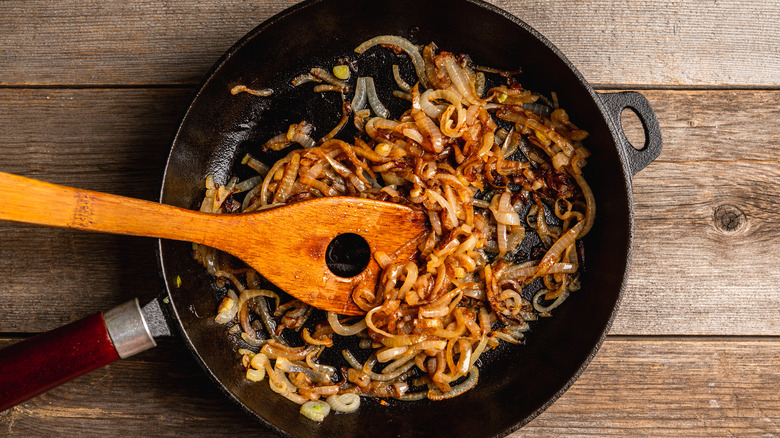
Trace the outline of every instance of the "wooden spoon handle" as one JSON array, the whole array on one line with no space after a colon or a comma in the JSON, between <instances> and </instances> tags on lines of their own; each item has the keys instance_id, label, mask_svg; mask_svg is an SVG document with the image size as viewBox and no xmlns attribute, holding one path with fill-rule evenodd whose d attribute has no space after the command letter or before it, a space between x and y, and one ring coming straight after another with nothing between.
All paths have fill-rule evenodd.
<instances>
[{"instance_id":1,"label":"wooden spoon handle","mask_svg":"<svg viewBox=\"0 0 780 438\"><path fill-rule=\"evenodd\" d=\"M117 234L131 235L190 241L208 244L205 230L221 221L218 215L211 215L163 204L97 192L61 186L16 175L0 172L0 219L19 222Z\"/></svg>"},{"instance_id":2,"label":"wooden spoon handle","mask_svg":"<svg viewBox=\"0 0 780 438\"><path fill-rule=\"evenodd\" d=\"M378 280L379 266L372 256L380 251L400 259L409 258L416 250L416 239L427 231L426 215L407 206L359 198L319 198L295 203L285 207L244 214L215 214L199 212L153 202L61 186L0 172L0 220L5 220L101 232L196 242L228 252L241 259L269 280L298 299L322 309L355 316L364 312L353 301L352 294L356 286L371 290ZM354 277L339 277L328 269L326 258L329 245L338 235L357 234L367 242L371 255L368 268Z\"/></svg>"}]
</instances>

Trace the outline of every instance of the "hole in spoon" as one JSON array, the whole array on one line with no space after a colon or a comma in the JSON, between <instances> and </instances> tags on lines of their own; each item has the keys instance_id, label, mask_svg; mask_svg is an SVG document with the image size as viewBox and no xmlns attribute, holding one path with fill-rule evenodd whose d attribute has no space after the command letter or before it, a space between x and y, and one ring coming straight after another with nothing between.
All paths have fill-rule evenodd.
<instances>
[{"instance_id":1,"label":"hole in spoon","mask_svg":"<svg viewBox=\"0 0 780 438\"><path fill-rule=\"evenodd\" d=\"M353 277L361 273L367 266L370 260L370 248L366 240L358 234L350 233L346 233L338 236L331 241L327 248L325 258L326 264L331 271L337 276L347 278Z\"/></svg>"}]
</instances>

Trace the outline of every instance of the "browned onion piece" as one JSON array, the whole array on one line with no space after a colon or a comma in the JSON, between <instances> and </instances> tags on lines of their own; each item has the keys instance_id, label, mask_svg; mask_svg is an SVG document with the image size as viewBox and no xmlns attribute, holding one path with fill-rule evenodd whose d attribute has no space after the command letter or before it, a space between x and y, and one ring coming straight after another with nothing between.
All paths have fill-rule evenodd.
<instances>
[{"instance_id":1,"label":"browned onion piece","mask_svg":"<svg viewBox=\"0 0 780 438\"><path fill-rule=\"evenodd\" d=\"M432 400L442 400L455 397L473 388L476 384L478 380L479 372L476 366L470 366L468 377L460 384L452 387L449 392L443 392L437 388L431 389L428 393L428 398Z\"/></svg>"},{"instance_id":2,"label":"browned onion piece","mask_svg":"<svg viewBox=\"0 0 780 438\"><path fill-rule=\"evenodd\" d=\"M263 89L259 90L255 89L251 89L243 85L237 85L230 90L231 94L235 95L244 92L257 96L262 97L267 97L273 94L273 89Z\"/></svg>"},{"instance_id":3,"label":"browned onion piece","mask_svg":"<svg viewBox=\"0 0 780 438\"><path fill-rule=\"evenodd\" d=\"M552 266L559 260L564 250L573 244L585 225L585 221L580 221L560 237L547 252L539 264L539 269L535 275L537 277L547 273Z\"/></svg>"},{"instance_id":4,"label":"browned onion piece","mask_svg":"<svg viewBox=\"0 0 780 438\"><path fill-rule=\"evenodd\" d=\"M349 92L349 87L348 83L337 78L330 73L326 70L321 68L312 68L310 71L311 75L328 83L334 86L338 87L338 89L345 93Z\"/></svg>"},{"instance_id":5,"label":"browned onion piece","mask_svg":"<svg viewBox=\"0 0 780 438\"><path fill-rule=\"evenodd\" d=\"M327 312L327 318L329 323L335 333L344 336L351 336L356 334L366 329L367 326L365 320L362 320L357 323L350 326L346 326L342 325L338 319L337 314L332 312Z\"/></svg>"},{"instance_id":6,"label":"browned onion piece","mask_svg":"<svg viewBox=\"0 0 780 438\"><path fill-rule=\"evenodd\" d=\"M334 137L341 131L346 124L348 120L351 113L351 104L344 99L342 94L342 117L336 126L320 140L320 144L321 143Z\"/></svg>"}]
</instances>

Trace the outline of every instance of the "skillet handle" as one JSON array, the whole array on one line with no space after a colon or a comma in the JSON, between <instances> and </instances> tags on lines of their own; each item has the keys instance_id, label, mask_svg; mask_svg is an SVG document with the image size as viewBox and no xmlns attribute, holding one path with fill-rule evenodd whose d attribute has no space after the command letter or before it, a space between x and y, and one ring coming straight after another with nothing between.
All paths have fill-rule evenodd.
<instances>
[{"instance_id":1,"label":"skillet handle","mask_svg":"<svg viewBox=\"0 0 780 438\"><path fill-rule=\"evenodd\" d=\"M120 359L157 346L143 316L137 298L103 313L98 313L54 330L17 343L0 351L0 412L88 372Z\"/></svg>"},{"instance_id":2,"label":"skillet handle","mask_svg":"<svg viewBox=\"0 0 780 438\"><path fill-rule=\"evenodd\" d=\"M642 94L631 91L612 93L598 93L604 106L617 129L619 145L623 150L627 162L624 163L632 177L648 165L660 155L662 147L662 139L660 127L654 112L648 101ZM621 120L622 112L626 109L633 110L639 118L642 124L645 136L644 146L640 149L636 149L628 140L622 128Z\"/></svg>"}]
</instances>

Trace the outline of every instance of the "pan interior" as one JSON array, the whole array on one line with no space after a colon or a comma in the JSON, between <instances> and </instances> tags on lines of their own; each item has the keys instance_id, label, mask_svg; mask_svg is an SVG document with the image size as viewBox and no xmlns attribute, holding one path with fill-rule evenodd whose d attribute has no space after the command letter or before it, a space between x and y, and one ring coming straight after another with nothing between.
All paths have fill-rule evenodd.
<instances>
[{"instance_id":1,"label":"pan interior","mask_svg":"<svg viewBox=\"0 0 780 438\"><path fill-rule=\"evenodd\" d=\"M169 158L161 198L163 203L196 209L203 195L204 176L212 173L221 184L232 174L242 175L240 159L270 137L303 118L328 131L340 118L340 99L336 93L313 94L308 86L305 96L290 90L289 80L315 66L329 68L339 57L354 56L353 49L365 40L380 34L402 35L419 44L436 43L442 50L469 54L476 64L511 70L524 69L518 80L528 89L547 94L554 90L573 121L591 133L585 144L594 154L584 172L595 193L598 208L595 226L585 240L586 264L581 290L573 294L562 307L534 327L523 346L498 349L483 360L478 386L462 396L439 402L390 403L386 406L367 398L356 413L330 416L321 425L301 418L297 406L272 392L266 383L254 384L244 379L235 341L213 319L218 303L212 279L193 259L190 243L161 241L161 261L172 303L185 339L199 361L230 397L271 428L288 436L456 436L502 436L530 420L571 384L598 347L610 323L624 283L630 251L631 224L630 189L610 125L601 111L595 93L556 49L526 25L488 5L468 1L352 0L305 3L282 13L255 29L221 60L203 84L182 122ZM289 91L292 103L283 104L243 93L233 96L228 91L235 85ZM387 77L378 78L380 96L386 103L393 100L383 83L393 83L390 68L393 60L378 54L373 68L383 67ZM292 224L303 229L308 224ZM338 109L323 112L322 107ZM180 277L181 285L171 280Z\"/></svg>"}]
</instances>

